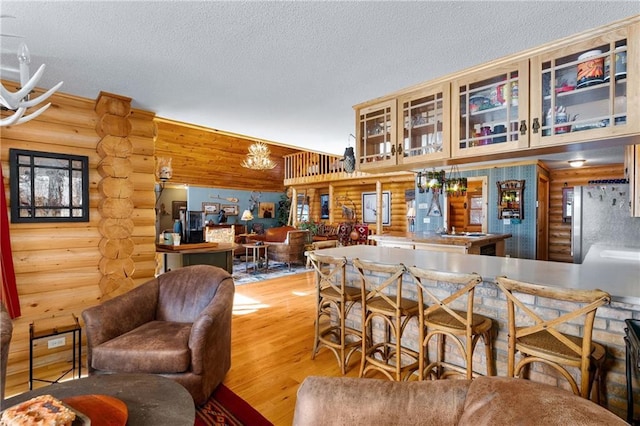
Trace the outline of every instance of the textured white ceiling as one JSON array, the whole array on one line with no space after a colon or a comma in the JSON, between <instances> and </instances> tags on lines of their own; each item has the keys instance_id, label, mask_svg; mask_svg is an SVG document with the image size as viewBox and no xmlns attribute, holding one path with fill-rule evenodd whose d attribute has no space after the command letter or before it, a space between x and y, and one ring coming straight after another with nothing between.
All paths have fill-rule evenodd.
<instances>
[{"instance_id":1,"label":"textured white ceiling","mask_svg":"<svg viewBox=\"0 0 640 426\"><path fill-rule=\"evenodd\" d=\"M32 73L43 62L47 67L40 86L47 88L63 80L62 92L94 99L101 90L131 97L135 107L155 112L159 116L309 149L341 154L354 127L353 105L415 84L639 13L640 1L532 2L460 2L327 2L101 1L1 1L0 13L17 17L0 19L2 33L23 35L32 55ZM2 37L1 78L16 80L18 39Z\"/></svg>"}]
</instances>

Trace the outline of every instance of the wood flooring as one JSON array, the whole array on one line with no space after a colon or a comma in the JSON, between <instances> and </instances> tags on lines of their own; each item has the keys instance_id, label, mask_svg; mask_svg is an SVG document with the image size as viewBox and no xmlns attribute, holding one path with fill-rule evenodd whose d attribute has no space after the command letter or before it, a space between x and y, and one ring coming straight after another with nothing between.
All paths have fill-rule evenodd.
<instances>
[{"instance_id":1,"label":"wood flooring","mask_svg":"<svg viewBox=\"0 0 640 426\"><path fill-rule=\"evenodd\" d=\"M315 360L311 360L314 332L315 298L315 286L313 272L309 272L248 284L236 286L232 330L232 361L231 368L224 381L225 385L245 400L275 425L291 425L294 411L298 387L305 378L312 375L342 376L335 357L328 349L322 349ZM43 368L36 371L38 377L54 379L65 366L57 366L47 371ZM7 382L6 397L26 391L26 382L18 384ZM358 354L352 357L348 376L357 377L360 358Z\"/></svg>"}]
</instances>

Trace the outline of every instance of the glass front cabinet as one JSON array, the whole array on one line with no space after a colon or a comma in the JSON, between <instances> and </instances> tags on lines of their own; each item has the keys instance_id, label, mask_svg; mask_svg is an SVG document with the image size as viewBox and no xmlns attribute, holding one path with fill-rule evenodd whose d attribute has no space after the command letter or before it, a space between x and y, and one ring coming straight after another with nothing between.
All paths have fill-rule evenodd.
<instances>
[{"instance_id":1,"label":"glass front cabinet","mask_svg":"<svg viewBox=\"0 0 640 426\"><path fill-rule=\"evenodd\" d=\"M638 89L640 82L637 69L627 68L628 58L637 58L638 40L640 33L637 25L626 27L534 57L531 61L531 147L588 141L619 136L639 131L640 125Z\"/></svg>"},{"instance_id":2,"label":"glass front cabinet","mask_svg":"<svg viewBox=\"0 0 640 426\"><path fill-rule=\"evenodd\" d=\"M402 126L398 126L398 141L397 156L398 164L409 164L450 157L450 98L449 82L410 93L398 97L398 119Z\"/></svg>"},{"instance_id":3,"label":"glass front cabinet","mask_svg":"<svg viewBox=\"0 0 640 426\"><path fill-rule=\"evenodd\" d=\"M396 99L388 101L361 109L357 111L357 118L356 136L358 144L357 155L358 155L359 167L362 170L378 168L395 164L396 140Z\"/></svg>"},{"instance_id":4,"label":"glass front cabinet","mask_svg":"<svg viewBox=\"0 0 640 426\"><path fill-rule=\"evenodd\" d=\"M452 112L452 150L454 158L489 154L527 148L529 144L528 134L529 64L527 60L517 62L472 73L453 81L453 99L455 99Z\"/></svg>"},{"instance_id":5,"label":"glass front cabinet","mask_svg":"<svg viewBox=\"0 0 640 426\"><path fill-rule=\"evenodd\" d=\"M383 102L360 109L357 113L357 131L359 166L361 170L377 169L404 164L409 164L450 157L449 131L450 91L448 82L404 94L395 99Z\"/></svg>"}]
</instances>

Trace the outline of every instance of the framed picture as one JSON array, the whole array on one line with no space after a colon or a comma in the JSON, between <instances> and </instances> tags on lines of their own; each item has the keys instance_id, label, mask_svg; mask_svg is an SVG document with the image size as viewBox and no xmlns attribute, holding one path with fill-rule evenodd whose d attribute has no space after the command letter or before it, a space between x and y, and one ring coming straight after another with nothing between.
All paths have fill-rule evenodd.
<instances>
[{"instance_id":1,"label":"framed picture","mask_svg":"<svg viewBox=\"0 0 640 426\"><path fill-rule=\"evenodd\" d=\"M205 215L212 214L216 214L219 212L220 208L220 203L206 202L202 202L202 211L203 211Z\"/></svg>"},{"instance_id":2,"label":"framed picture","mask_svg":"<svg viewBox=\"0 0 640 426\"><path fill-rule=\"evenodd\" d=\"M180 219L180 214L181 210L186 212L187 205L187 201L172 201L172 218L173 220Z\"/></svg>"},{"instance_id":3,"label":"framed picture","mask_svg":"<svg viewBox=\"0 0 640 426\"><path fill-rule=\"evenodd\" d=\"M377 196L375 192L363 192L362 197L363 223L377 223ZM382 191L382 225L390 225L390 191Z\"/></svg>"},{"instance_id":4,"label":"framed picture","mask_svg":"<svg viewBox=\"0 0 640 426\"><path fill-rule=\"evenodd\" d=\"M226 205L224 204L220 206L220 209L225 211L226 216L237 216L239 213L238 205Z\"/></svg>"},{"instance_id":5,"label":"framed picture","mask_svg":"<svg viewBox=\"0 0 640 426\"><path fill-rule=\"evenodd\" d=\"M261 218L275 218L275 204L272 202L260 202L259 205L259 212L258 217Z\"/></svg>"},{"instance_id":6,"label":"framed picture","mask_svg":"<svg viewBox=\"0 0 640 426\"><path fill-rule=\"evenodd\" d=\"M329 219L329 195L327 194L322 194L320 195L321 219Z\"/></svg>"},{"instance_id":7,"label":"framed picture","mask_svg":"<svg viewBox=\"0 0 640 426\"><path fill-rule=\"evenodd\" d=\"M11 223L29 222L89 222L88 157L14 149L9 149L9 155L10 159Z\"/></svg>"}]
</instances>

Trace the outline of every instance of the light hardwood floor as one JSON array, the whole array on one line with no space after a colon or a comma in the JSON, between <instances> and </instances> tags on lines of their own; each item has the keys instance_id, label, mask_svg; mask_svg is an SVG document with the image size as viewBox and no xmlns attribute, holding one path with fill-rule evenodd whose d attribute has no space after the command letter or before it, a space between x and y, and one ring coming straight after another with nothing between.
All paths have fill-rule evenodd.
<instances>
[{"instance_id":1,"label":"light hardwood floor","mask_svg":"<svg viewBox=\"0 0 640 426\"><path fill-rule=\"evenodd\" d=\"M315 359L311 359L314 331L315 301L315 286L313 272L285 277L236 287L235 307L232 328L232 366L224 381L225 385L248 402L275 425L291 425L298 386L309 375L342 376L334 354L323 348ZM357 377L360 358L356 353L352 358L347 376Z\"/></svg>"},{"instance_id":2,"label":"light hardwood floor","mask_svg":"<svg viewBox=\"0 0 640 426\"><path fill-rule=\"evenodd\" d=\"M342 376L335 355L326 349L321 350L315 360L311 359L314 332L315 298L315 286L313 272L308 272L286 277L237 286L236 290L232 326L232 365L224 381L225 385L249 403L275 425L291 425L295 406L297 389L303 380L309 375ZM37 370L35 376L43 378L56 378L67 366L63 365ZM27 390L26 381L19 383L7 383L7 397ZM359 353L352 357L348 376L357 377L360 359Z\"/></svg>"}]
</instances>

